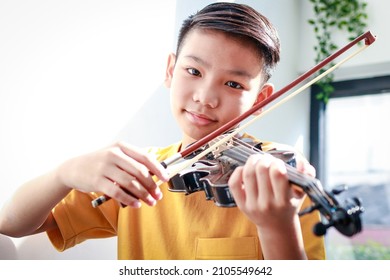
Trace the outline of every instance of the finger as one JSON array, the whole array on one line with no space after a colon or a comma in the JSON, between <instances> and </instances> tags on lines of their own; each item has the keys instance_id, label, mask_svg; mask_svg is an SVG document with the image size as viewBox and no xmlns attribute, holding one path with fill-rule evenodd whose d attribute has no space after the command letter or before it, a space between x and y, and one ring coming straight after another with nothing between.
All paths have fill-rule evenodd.
<instances>
[{"instance_id":1,"label":"finger","mask_svg":"<svg viewBox=\"0 0 390 280\"><path fill-rule=\"evenodd\" d=\"M315 166L313 166L308 163L304 165L303 171L304 173L309 175L313 177L317 176L316 175L316 169L313 167Z\"/></svg>"},{"instance_id":2,"label":"finger","mask_svg":"<svg viewBox=\"0 0 390 280\"><path fill-rule=\"evenodd\" d=\"M154 206L156 204L156 200L162 198L160 197L155 197L134 177L128 174L126 175L128 176L124 176L121 178L126 177L126 179L125 180L121 179L116 179L116 181L125 192L130 195L138 199L143 201L150 206Z\"/></svg>"},{"instance_id":3,"label":"finger","mask_svg":"<svg viewBox=\"0 0 390 280\"><path fill-rule=\"evenodd\" d=\"M278 205L286 205L290 200L292 193L292 188L288 180L286 165L283 161L276 159L270 166L269 172L270 176L270 182L273 188L274 197Z\"/></svg>"},{"instance_id":4,"label":"finger","mask_svg":"<svg viewBox=\"0 0 390 280\"><path fill-rule=\"evenodd\" d=\"M259 195L258 201L259 205L266 207L268 206L270 202L274 199L274 194L270 178L269 171L270 166L273 160L276 159L272 156L267 154L263 154L256 163L255 168L256 179Z\"/></svg>"},{"instance_id":5,"label":"finger","mask_svg":"<svg viewBox=\"0 0 390 280\"><path fill-rule=\"evenodd\" d=\"M162 198L162 194L159 195L157 191L151 192L149 188L147 188L141 183L140 183L136 177L116 166L112 166L107 172L107 178L114 182L118 183L122 189L126 192L139 199L151 206L155 205L157 200ZM155 183L151 180L151 185Z\"/></svg>"},{"instance_id":6,"label":"finger","mask_svg":"<svg viewBox=\"0 0 390 280\"><path fill-rule=\"evenodd\" d=\"M114 182L106 178L101 184L104 193L117 201L122 205L126 205L134 208L138 208L142 206L139 200L134 196L122 189L120 185L116 182Z\"/></svg>"},{"instance_id":7,"label":"finger","mask_svg":"<svg viewBox=\"0 0 390 280\"><path fill-rule=\"evenodd\" d=\"M257 173L258 172L257 167L258 164L261 160L261 156L260 154L256 154L249 157L243 169L243 173L242 177L246 195L246 199L247 203L256 203L258 202L259 192L259 185Z\"/></svg>"},{"instance_id":8,"label":"finger","mask_svg":"<svg viewBox=\"0 0 390 280\"><path fill-rule=\"evenodd\" d=\"M153 198L158 200L162 198L162 194L161 191L156 184L147 166L126 154L121 150L121 152L118 152L114 160L114 164L120 169L131 175L130 180L131 182L135 178L153 197ZM127 187L132 184L128 183L130 182L121 183L122 186ZM110 178L111 178L116 175L111 175ZM116 176L114 180L117 180ZM125 179L128 181L130 179Z\"/></svg>"},{"instance_id":9,"label":"finger","mask_svg":"<svg viewBox=\"0 0 390 280\"><path fill-rule=\"evenodd\" d=\"M241 205L245 204L246 197L245 192L242 181L242 177L243 167L241 167L243 166L237 167L231 175L228 182L229 188L232 195L238 207L241 207Z\"/></svg>"},{"instance_id":10,"label":"finger","mask_svg":"<svg viewBox=\"0 0 390 280\"><path fill-rule=\"evenodd\" d=\"M316 171L314 167L308 162L306 158L305 159L302 155L298 155L296 158L296 162L297 164L296 166L297 170L308 175L315 177L316 175Z\"/></svg>"},{"instance_id":11,"label":"finger","mask_svg":"<svg viewBox=\"0 0 390 280\"><path fill-rule=\"evenodd\" d=\"M139 193L142 198L146 198L146 195L149 194L155 199L160 200L162 197L162 193L159 187L153 179L153 178L145 166L135 161L129 165L124 168L127 168L126 172L130 175L130 179L126 180L128 182L122 185L131 191L130 187L131 188L132 186L137 188L137 193ZM132 161L132 159L129 160Z\"/></svg>"},{"instance_id":12,"label":"finger","mask_svg":"<svg viewBox=\"0 0 390 280\"><path fill-rule=\"evenodd\" d=\"M122 142L118 144L120 145L119 146L124 153L130 157L143 164L148 168L151 174L155 175L161 180L165 182L169 180L170 179L166 169L156 160L156 158L149 154L143 152L131 145Z\"/></svg>"}]
</instances>

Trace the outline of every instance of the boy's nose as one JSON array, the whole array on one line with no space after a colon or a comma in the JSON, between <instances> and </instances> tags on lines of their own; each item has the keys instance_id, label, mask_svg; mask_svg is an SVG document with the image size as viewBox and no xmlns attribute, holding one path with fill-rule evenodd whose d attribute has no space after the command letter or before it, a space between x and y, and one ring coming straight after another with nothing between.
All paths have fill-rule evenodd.
<instances>
[{"instance_id":1,"label":"boy's nose","mask_svg":"<svg viewBox=\"0 0 390 280\"><path fill-rule=\"evenodd\" d=\"M200 103L205 106L207 106L211 108L216 108L218 105L218 97L217 90L211 86L207 85L205 85L196 89L195 90L193 96L193 100L198 103Z\"/></svg>"}]
</instances>

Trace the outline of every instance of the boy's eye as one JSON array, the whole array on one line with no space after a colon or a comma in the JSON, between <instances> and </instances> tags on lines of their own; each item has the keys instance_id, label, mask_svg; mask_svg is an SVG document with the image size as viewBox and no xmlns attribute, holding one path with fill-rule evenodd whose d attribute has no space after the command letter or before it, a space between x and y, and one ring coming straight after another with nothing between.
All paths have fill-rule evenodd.
<instances>
[{"instance_id":1,"label":"boy's eye","mask_svg":"<svg viewBox=\"0 0 390 280\"><path fill-rule=\"evenodd\" d=\"M188 73L195 76L201 76L201 75L200 71L196 70L198 69L192 68L187 68Z\"/></svg>"},{"instance_id":2,"label":"boy's eye","mask_svg":"<svg viewBox=\"0 0 390 280\"><path fill-rule=\"evenodd\" d=\"M239 83L232 81L228 81L226 84L226 85L235 89L243 89L243 88Z\"/></svg>"}]
</instances>

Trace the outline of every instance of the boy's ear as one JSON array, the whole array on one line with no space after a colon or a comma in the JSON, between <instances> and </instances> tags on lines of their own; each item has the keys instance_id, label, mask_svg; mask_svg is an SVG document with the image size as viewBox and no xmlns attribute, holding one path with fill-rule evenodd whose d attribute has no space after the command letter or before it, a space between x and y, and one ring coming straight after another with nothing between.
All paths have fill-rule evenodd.
<instances>
[{"instance_id":1,"label":"boy's ear","mask_svg":"<svg viewBox=\"0 0 390 280\"><path fill-rule=\"evenodd\" d=\"M274 93L274 85L270 83L265 83L267 84L264 84L261 90L258 95L256 100L253 106L254 106L265 100L269 97ZM262 112L262 108L258 110L252 115L258 115Z\"/></svg>"},{"instance_id":2,"label":"boy's ear","mask_svg":"<svg viewBox=\"0 0 390 280\"><path fill-rule=\"evenodd\" d=\"M166 69L166 74L164 83L167 88L170 88L172 80L173 74L174 69L176 60L176 56L174 53L170 53L168 57L168 59Z\"/></svg>"}]
</instances>

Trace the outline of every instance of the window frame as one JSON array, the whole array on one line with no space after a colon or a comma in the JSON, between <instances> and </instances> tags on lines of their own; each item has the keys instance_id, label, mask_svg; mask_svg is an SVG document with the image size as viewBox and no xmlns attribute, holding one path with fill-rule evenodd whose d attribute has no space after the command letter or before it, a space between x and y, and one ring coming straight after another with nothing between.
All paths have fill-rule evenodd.
<instances>
[{"instance_id":1,"label":"window frame","mask_svg":"<svg viewBox=\"0 0 390 280\"><path fill-rule=\"evenodd\" d=\"M310 147L309 158L312 165L316 168L317 178L321 181L325 188L327 187L326 176L326 167L325 163L326 147L325 139L326 125L326 104L315 97L320 92L320 88L316 85L313 85L310 90ZM330 98L337 98L357 96L376 94L379 94L385 92L390 91L390 75L381 76L333 82L334 91L330 96Z\"/></svg>"}]
</instances>

